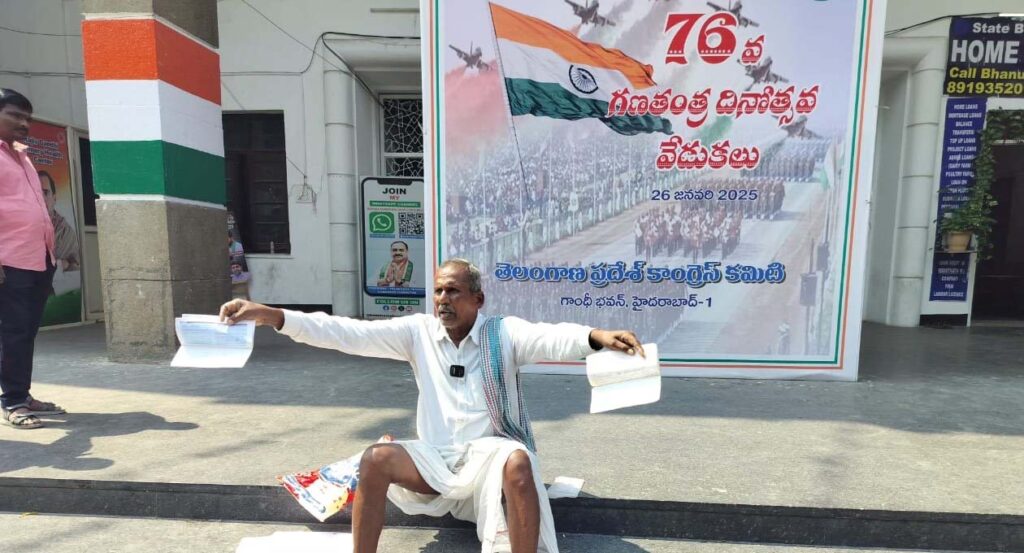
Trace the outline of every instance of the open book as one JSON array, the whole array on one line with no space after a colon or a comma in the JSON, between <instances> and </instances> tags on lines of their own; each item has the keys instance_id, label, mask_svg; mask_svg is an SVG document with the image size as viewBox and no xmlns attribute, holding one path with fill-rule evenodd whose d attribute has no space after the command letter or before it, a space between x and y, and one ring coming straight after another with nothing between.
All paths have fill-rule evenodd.
<instances>
[{"instance_id":1,"label":"open book","mask_svg":"<svg viewBox=\"0 0 1024 553\"><path fill-rule=\"evenodd\" d=\"M231 325L221 322L217 315L196 315L186 314L175 320L176 334L181 345L170 366L177 367L218 368L238 368L244 366L252 352L254 342L255 322L247 321Z\"/></svg>"},{"instance_id":2,"label":"open book","mask_svg":"<svg viewBox=\"0 0 1024 553\"><path fill-rule=\"evenodd\" d=\"M592 354L586 357L587 375L592 388L591 414L632 406L652 403L660 400L661 384L661 376L657 344L651 343L642 345L646 356L630 355L616 351L604 351Z\"/></svg>"}]
</instances>

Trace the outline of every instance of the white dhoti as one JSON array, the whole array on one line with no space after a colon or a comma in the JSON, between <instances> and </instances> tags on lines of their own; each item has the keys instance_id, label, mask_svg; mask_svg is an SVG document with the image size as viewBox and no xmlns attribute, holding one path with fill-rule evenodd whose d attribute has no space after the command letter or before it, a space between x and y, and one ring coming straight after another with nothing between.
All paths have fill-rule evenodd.
<instances>
[{"instance_id":1,"label":"white dhoti","mask_svg":"<svg viewBox=\"0 0 1024 553\"><path fill-rule=\"evenodd\" d=\"M523 400L519 384L519 367L545 361L571 361L594 352L589 343L593 328L569 323L552 324L527 322L516 317L487 317L480 313L465 339L453 341L448 330L437 317L419 314L382 321L362 321L342 317L286 311L281 332L300 342L359 355L409 361L419 390L415 427L420 441L397 441L410 455L423 478L440 495L423 495L391 485L387 497L406 514L440 516L450 513L458 519L476 522L483 553L510 552L503 500L503 469L511 452L525 450L530 458L539 500L540 522L538 548L542 553L557 553L558 549L549 500L541 479L537 459L522 443L494 435L515 436L528 444L533 440L528 419L520 410ZM456 366L464 367L465 373L456 377L449 371ZM463 443L457 446L434 446L451 440Z\"/></svg>"},{"instance_id":2,"label":"white dhoti","mask_svg":"<svg viewBox=\"0 0 1024 553\"><path fill-rule=\"evenodd\" d=\"M463 445L438 447L416 440L394 442L408 451L423 479L440 495L424 495L393 485L389 488L388 497L405 514L439 516L451 513L455 518L476 523L478 537L482 544L482 553L500 553L510 551L506 519L502 504L503 490L503 470L509 455L516 450L523 450L529 455L539 500L540 522L539 552L558 553L553 519L547 494L540 475L537 458L521 443L501 437L487 437L471 441Z\"/></svg>"}]
</instances>

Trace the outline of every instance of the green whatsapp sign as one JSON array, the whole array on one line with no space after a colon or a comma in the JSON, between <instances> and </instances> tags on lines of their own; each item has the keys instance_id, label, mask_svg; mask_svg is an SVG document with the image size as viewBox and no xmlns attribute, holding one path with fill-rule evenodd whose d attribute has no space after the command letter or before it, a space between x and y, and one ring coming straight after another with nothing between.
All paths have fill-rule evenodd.
<instances>
[{"instance_id":1,"label":"green whatsapp sign","mask_svg":"<svg viewBox=\"0 0 1024 553\"><path fill-rule=\"evenodd\" d=\"M368 215L369 231L372 233L395 233L395 217L393 213L389 212L370 212Z\"/></svg>"}]
</instances>

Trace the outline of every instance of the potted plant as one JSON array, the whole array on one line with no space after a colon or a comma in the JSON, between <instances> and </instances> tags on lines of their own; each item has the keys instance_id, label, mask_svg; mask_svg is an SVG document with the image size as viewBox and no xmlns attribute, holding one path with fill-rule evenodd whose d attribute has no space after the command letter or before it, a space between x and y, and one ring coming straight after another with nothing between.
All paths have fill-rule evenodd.
<instances>
[{"instance_id":1,"label":"potted plant","mask_svg":"<svg viewBox=\"0 0 1024 553\"><path fill-rule=\"evenodd\" d=\"M953 253L968 252L973 236L975 244L975 249L982 253L988 247L989 236L994 220L990 215L991 208L996 203L986 191L980 191L975 186L969 200L959 208L945 215L941 225L946 251Z\"/></svg>"}]
</instances>

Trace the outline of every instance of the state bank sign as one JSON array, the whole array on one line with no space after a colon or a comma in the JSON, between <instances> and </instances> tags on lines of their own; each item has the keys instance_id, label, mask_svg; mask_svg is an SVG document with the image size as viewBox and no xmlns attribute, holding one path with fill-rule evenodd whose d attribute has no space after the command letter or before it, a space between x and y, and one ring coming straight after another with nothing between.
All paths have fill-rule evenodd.
<instances>
[{"instance_id":1,"label":"state bank sign","mask_svg":"<svg viewBox=\"0 0 1024 553\"><path fill-rule=\"evenodd\" d=\"M982 18L958 17L951 20L946 79L944 91L948 96L991 96L1024 97L1024 20L1008 18Z\"/></svg>"}]
</instances>

